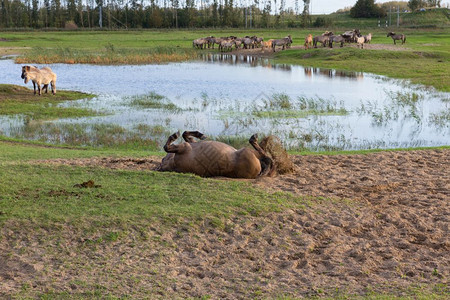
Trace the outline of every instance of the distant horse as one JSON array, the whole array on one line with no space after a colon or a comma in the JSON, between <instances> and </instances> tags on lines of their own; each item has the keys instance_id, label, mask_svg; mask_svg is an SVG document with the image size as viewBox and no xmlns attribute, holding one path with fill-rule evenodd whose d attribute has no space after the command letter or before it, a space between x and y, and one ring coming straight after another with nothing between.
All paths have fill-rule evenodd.
<instances>
[{"instance_id":1,"label":"distant horse","mask_svg":"<svg viewBox=\"0 0 450 300\"><path fill-rule=\"evenodd\" d=\"M334 35L330 37L328 43L330 48L333 48L333 43L340 43L340 47L343 47L345 40L345 39L342 35L338 35L336 36Z\"/></svg>"},{"instance_id":2,"label":"distant horse","mask_svg":"<svg viewBox=\"0 0 450 300\"><path fill-rule=\"evenodd\" d=\"M273 39L269 39L268 41L263 41L262 44L261 51L264 52L265 48L271 48L272 46Z\"/></svg>"},{"instance_id":3,"label":"distant horse","mask_svg":"<svg viewBox=\"0 0 450 300\"><path fill-rule=\"evenodd\" d=\"M308 34L305 38L305 44L304 42L305 50L306 50L310 48L312 48L313 44L313 38L311 34Z\"/></svg>"},{"instance_id":4,"label":"distant horse","mask_svg":"<svg viewBox=\"0 0 450 300\"><path fill-rule=\"evenodd\" d=\"M36 85L38 89L38 93L40 96L43 89L47 94L48 90L48 85L51 84L52 92L54 94L56 94L56 81L57 77L55 73L52 72L51 68L47 67L40 69L36 67L32 66L22 66L22 72L21 77L24 81L25 85L30 80L33 82L34 94L36 94ZM41 90L41 85L43 86Z\"/></svg>"},{"instance_id":5,"label":"distant horse","mask_svg":"<svg viewBox=\"0 0 450 300\"><path fill-rule=\"evenodd\" d=\"M406 36L403 34L395 34L395 32L389 32L387 35L387 37L391 37L393 39L394 43L395 44L396 44L396 40L401 40L403 45L406 41Z\"/></svg>"},{"instance_id":6,"label":"distant horse","mask_svg":"<svg viewBox=\"0 0 450 300\"><path fill-rule=\"evenodd\" d=\"M356 40L358 48L359 48L363 49L364 47L364 43L365 39L362 35L361 37L357 37Z\"/></svg>"},{"instance_id":7,"label":"distant horse","mask_svg":"<svg viewBox=\"0 0 450 300\"><path fill-rule=\"evenodd\" d=\"M293 42L291 37L289 34L288 36L281 39L276 39L272 41L272 48L274 53L276 49L276 46L282 46L282 50L286 50L285 49L290 47L290 46Z\"/></svg>"},{"instance_id":8,"label":"distant horse","mask_svg":"<svg viewBox=\"0 0 450 300\"><path fill-rule=\"evenodd\" d=\"M365 40L365 43L371 43L372 35L370 32L368 35L365 35L363 36Z\"/></svg>"}]
</instances>

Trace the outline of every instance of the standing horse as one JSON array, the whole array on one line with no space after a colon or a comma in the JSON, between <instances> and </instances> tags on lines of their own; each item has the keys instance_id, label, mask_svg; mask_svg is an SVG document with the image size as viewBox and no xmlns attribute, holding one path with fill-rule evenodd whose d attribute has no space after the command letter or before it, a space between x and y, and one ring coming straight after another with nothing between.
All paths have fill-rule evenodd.
<instances>
[{"instance_id":1,"label":"standing horse","mask_svg":"<svg viewBox=\"0 0 450 300\"><path fill-rule=\"evenodd\" d=\"M282 46L282 50L284 50L289 47L293 43L292 39L290 35L287 36L287 37L280 39L276 39L272 41L272 48L274 53L276 50L276 46Z\"/></svg>"},{"instance_id":2,"label":"standing horse","mask_svg":"<svg viewBox=\"0 0 450 300\"><path fill-rule=\"evenodd\" d=\"M305 44L304 42L305 50L306 50L310 48L312 48L313 44L313 38L311 34L308 34L305 38Z\"/></svg>"},{"instance_id":3,"label":"standing horse","mask_svg":"<svg viewBox=\"0 0 450 300\"><path fill-rule=\"evenodd\" d=\"M43 90L47 93L48 91L48 85L51 84L52 92L54 94L56 94L56 81L57 77L48 66L41 69L33 66L22 66L22 72L21 77L24 81L25 85L30 80L33 82L34 94L36 94L36 85L38 89L38 94L41 95L41 90ZM41 84L43 84L42 89L41 88Z\"/></svg>"},{"instance_id":4,"label":"standing horse","mask_svg":"<svg viewBox=\"0 0 450 300\"><path fill-rule=\"evenodd\" d=\"M387 35L387 37L391 37L393 39L394 43L395 44L396 44L396 40L401 40L403 45L406 41L406 36L403 34L395 34L395 32L389 32Z\"/></svg>"}]
</instances>

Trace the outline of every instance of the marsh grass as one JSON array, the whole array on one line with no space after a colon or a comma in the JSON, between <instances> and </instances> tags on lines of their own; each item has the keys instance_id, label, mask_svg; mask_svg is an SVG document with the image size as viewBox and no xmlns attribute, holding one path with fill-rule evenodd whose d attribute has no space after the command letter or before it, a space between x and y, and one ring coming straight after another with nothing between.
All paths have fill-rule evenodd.
<instances>
[{"instance_id":1,"label":"marsh grass","mask_svg":"<svg viewBox=\"0 0 450 300\"><path fill-rule=\"evenodd\" d=\"M23 55L16 58L16 63L27 63L48 64L55 63L78 64L98 64L102 65L121 64L145 64L150 63L155 64L171 62L178 62L185 61L197 58L197 53L191 49L166 47L146 48L138 48L134 49L124 48L119 48L114 45L109 43L102 49L84 49L64 47L51 48L35 47L30 50Z\"/></svg>"},{"instance_id":2,"label":"marsh grass","mask_svg":"<svg viewBox=\"0 0 450 300\"><path fill-rule=\"evenodd\" d=\"M131 106L135 106L140 108L149 109L159 109L173 111L180 111L181 109L164 96L158 94L154 92L150 92L149 94L142 95L138 95L125 98L126 102Z\"/></svg>"},{"instance_id":3,"label":"marsh grass","mask_svg":"<svg viewBox=\"0 0 450 300\"><path fill-rule=\"evenodd\" d=\"M147 149L150 151L160 151L162 141L166 140L169 133L165 128L159 125L153 126L143 124L139 124L130 129L114 124L94 124L72 123L54 123L38 121L26 122L23 126L13 127L10 133L11 137L17 139L24 139L59 145L84 146L110 148L118 148Z\"/></svg>"},{"instance_id":4,"label":"marsh grass","mask_svg":"<svg viewBox=\"0 0 450 300\"><path fill-rule=\"evenodd\" d=\"M276 93L266 99L263 99L261 104L252 105L249 110L240 111L239 109L227 110L219 111L219 118L223 119L232 118L248 118L249 114L253 117L261 119L300 118L305 118L312 115L317 116L340 116L347 115L349 112L344 107L343 101L338 103L333 100L329 100L318 97L314 98L299 97L294 101L289 95L282 93Z\"/></svg>"},{"instance_id":5,"label":"marsh grass","mask_svg":"<svg viewBox=\"0 0 450 300\"><path fill-rule=\"evenodd\" d=\"M437 127L440 128L450 128L450 110L446 110L448 111L442 111L438 113L434 113L430 114L429 121Z\"/></svg>"},{"instance_id":6,"label":"marsh grass","mask_svg":"<svg viewBox=\"0 0 450 300\"><path fill-rule=\"evenodd\" d=\"M412 119L418 124L423 121L423 115L418 105L424 100L424 95L413 92L411 93L395 92L397 93L387 94L388 98L388 103L380 107L377 101L368 101L364 103L361 103L360 107L356 110L359 115L367 115L371 116L373 123L379 126L383 126L392 121L396 121L400 118Z\"/></svg>"}]
</instances>

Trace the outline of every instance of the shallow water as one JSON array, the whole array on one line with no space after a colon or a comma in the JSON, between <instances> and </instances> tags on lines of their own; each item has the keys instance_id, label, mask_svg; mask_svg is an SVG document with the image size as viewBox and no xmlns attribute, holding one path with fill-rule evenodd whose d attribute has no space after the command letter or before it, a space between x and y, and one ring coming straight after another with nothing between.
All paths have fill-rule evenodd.
<instances>
[{"instance_id":1,"label":"shallow water","mask_svg":"<svg viewBox=\"0 0 450 300\"><path fill-rule=\"evenodd\" d=\"M137 124L162 125L171 131L198 130L210 136L236 135L249 136L255 132L278 135L287 146L296 147L300 146L312 149L356 149L450 145L450 128L448 118L442 120L435 117L448 114L450 104L449 93L440 93L401 81L365 73L350 72L285 65L275 65L270 60L245 56L217 55L204 55L200 61L159 65L113 66L53 64L49 65L58 76L57 89L74 90L97 94L96 99L71 102L65 105L86 107L112 113L107 116L60 120L55 122L88 124L95 123L117 124L130 129ZM299 109L299 97L333 104L347 111L347 115L311 115L304 117L257 118L252 112L269 110L265 106L276 94L287 95L295 111ZM170 111L158 109L144 109L130 105L131 96L148 94L152 92L162 95L182 110ZM20 77L21 66L14 64L12 60L0 60L0 83L24 85ZM0 131L5 135L9 135L23 123L20 118L0 117ZM414 92L417 96L415 101L407 101Z\"/></svg>"}]
</instances>

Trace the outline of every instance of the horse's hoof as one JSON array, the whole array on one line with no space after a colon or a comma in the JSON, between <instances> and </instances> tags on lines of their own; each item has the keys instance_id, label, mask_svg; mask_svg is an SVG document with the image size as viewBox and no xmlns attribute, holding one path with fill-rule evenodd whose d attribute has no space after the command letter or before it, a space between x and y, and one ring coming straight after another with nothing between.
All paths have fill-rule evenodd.
<instances>
[{"instance_id":1,"label":"horse's hoof","mask_svg":"<svg viewBox=\"0 0 450 300\"><path fill-rule=\"evenodd\" d=\"M175 139L175 140L179 138L180 134L180 131L176 132L175 133L171 135L171 138Z\"/></svg>"},{"instance_id":2,"label":"horse's hoof","mask_svg":"<svg viewBox=\"0 0 450 300\"><path fill-rule=\"evenodd\" d=\"M255 142L257 142L258 136L258 134L256 133L252 135L249 141L250 143Z\"/></svg>"}]
</instances>

